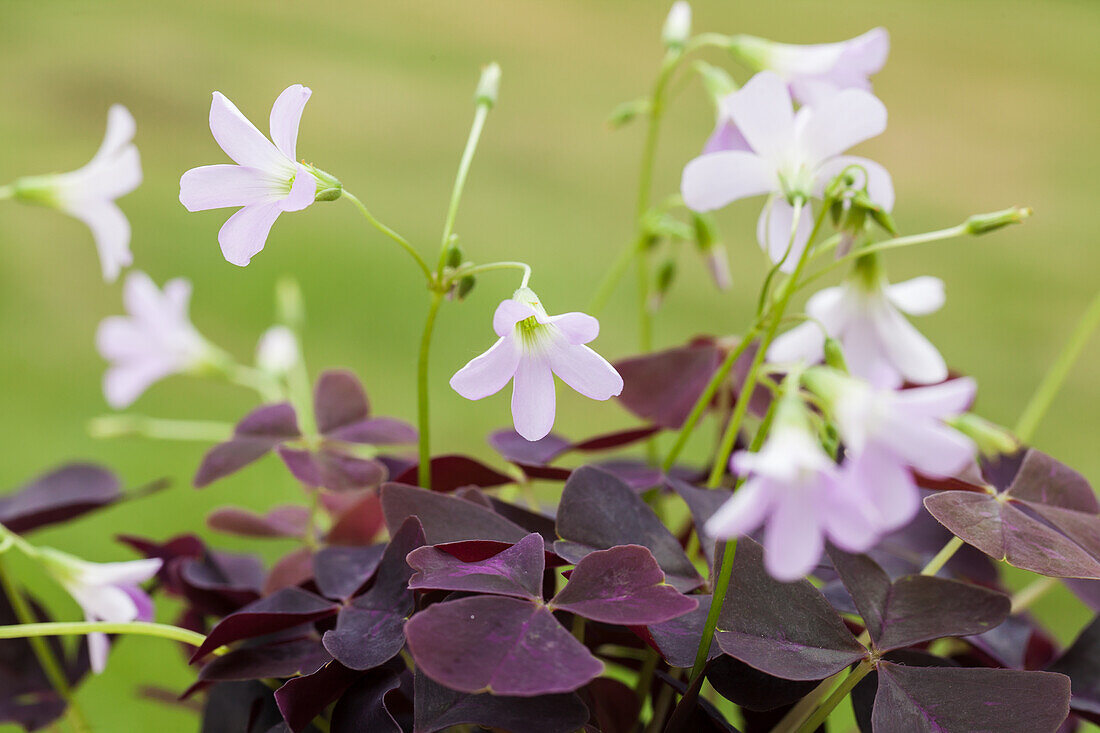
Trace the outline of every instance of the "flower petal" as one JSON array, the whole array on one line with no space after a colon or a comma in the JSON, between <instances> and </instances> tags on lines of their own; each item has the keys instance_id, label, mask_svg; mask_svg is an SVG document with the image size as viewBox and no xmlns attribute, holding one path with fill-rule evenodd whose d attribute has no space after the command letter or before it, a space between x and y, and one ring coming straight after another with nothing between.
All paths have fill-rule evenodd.
<instances>
[{"instance_id":1,"label":"flower petal","mask_svg":"<svg viewBox=\"0 0 1100 733\"><path fill-rule=\"evenodd\" d=\"M815 568L824 548L824 536L817 517L815 503L807 493L818 490L818 487L808 487L802 490L789 490L778 496L768 521L764 539L765 565L769 573L778 580L786 582L800 579L808 574Z\"/></svg>"},{"instance_id":2,"label":"flower petal","mask_svg":"<svg viewBox=\"0 0 1100 733\"><path fill-rule=\"evenodd\" d=\"M778 74L768 71L763 71L753 76L741 89L729 96L723 105L739 130L755 152L765 158L777 162L789 153L794 136L794 121L793 106L787 85Z\"/></svg>"},{"instance_id":3,"label":"flower petal","mask_svg":"<svg viewBox=\"0 0 1100 733\"><path fill-rule=\"evenodd\" d=\"M272 226L282 210L280 201L246 206L232 215L220 229L218 238L223 255L228 262L242 267L247 265L253 256L263 249Z\"/></svg>"},{"instance_id":4,"label":"flower petal","mask_svg":"<svg viewBox=\"0 0 1100 733\"><path fill-rule=\"evenodd\" d=\"M776 196L765 205L758 220L757 234L758 241L773 263L783 262L780 270L786 273L793 272L804 251L813 227L813 220L809 205L802 206L798 223L792 240L793 207L784 198Z\"/></svg>"},{"instance_id":5,"label":"flower petal","mask_svg":"<svg viewBox=\"0 0 1100 733\"><path fill-rule=\"evenodd\" d=\"M515 337L501 337L490 349L470 361L450 378L450 386L460 395L471 400L478 400L500 391L514 375L518 366L522 352Z\"/></svg>"},{"instance_id":6,"label":"flower petal","mask_svg":"<svg viewBox=\"0 0 1100 733\"><path fill-rule=\"evenodd\" d=\"M888 31L882 27L876 27L861 35L844 42L844 49L841 57L838 61L838 65L866 76L872 75L880 71L885 65L889 52L890 40Z\"/></svg>"},{"instance_id":7,"label":"flower petal","mask_svg":"<svg viewBox=\"0 0 1100 733\"><path fill-rule=\"evenodd\" d=\"M875 441L887 447L910 466L926 474L937 477L952 477L964 470L973 459L976 452L975 444L964 435L936 420L908 419L904 413L889 421L889 429L876 431Z\"/></svg>"},{"instance_id":8,"label":"flower petal","mask_svg":"<svg viewBox=\"0 0 1100 733\"><path fill-rule=\"evenodd\" d=\"M123 303L128 313L139 322L159 327L163 319L163 295L149 275L139 270L134 270L129 273L123 285Z\"/></svg>"},{"instance_id":9,"label":"flower petal","mask_svg":"<svg viewBox=\"0 0 1100 733\"><path fill-rule=\"evenodd\" d=\"M244 206L276 200L284 194L286 188L262 169L226 164L196 167L185 172L180 180L180 202L191 212L220 208Z\"/></svg>"},{"instance_id":10,"label":"flower petal","mask_svg":"<svg viewBox=\"0 0 1100 733\"><path fill-rule=\"evenodd\" d=\"M556 326L570 344L585 344L594 340L599 335L599 321L595 317L579 312L571 312L547 318L545 322Z\"/></svg>"},{"instance_id":11,"label":"flower petal","mask_svg":"<svg viewBox=\"0 0 1100 733\"><path fill-rule=\"evenodd\" d=\"M192 289L190 281L185 278L175 278L166 282L162 291L165 304L171 312L182 321L189 322L189 306Z\"/></svg>"},{"instance_id":12,"label":"flower petal","mask_svg":"<svg viewBox=\"0 0 1100 733\"><path fill-rule=\"evenodd\" d=\"M232 102L219 92L214 91L209 118L211 131L218 144L227 155L240 165L262 169L270 173L279 173L293 170L292 160L283 155L239 110Z\"/></svg>"},{"instance_id":13,"label":"flower petal","mask_svg":"<svg viewBox=\"0 0 1100 733\"><path fill-rule=\"evenodd\" d=\"M840 335L848 367L853 375L865 380L875 387L894 389L900 386L903 380L899 371L887 354L873 319L866 311L853 308Z\"/></svg>"},{"instance_id":14,"label":"flower petal","mask_svg":"<svg viewBox=\"0 0 1100 733\"><path fill-rule=\"evenodd\" d=\"M134 137L136 130L136 124L132 115L126 107L120 104L114 104L109 108L105 136L92 162L106 160L114 157L126 147Z\"/></svg>"},{"instance_id":15,"label":"flower petal","mask_svg":"<svg viewBox=\"0 0 1100 733\"><path fill-rule=\"evenodd\" d=\"M763 523L771 503L766 479L754 478L746 482L707 520L704 530L706 534L714 538L727 539L745 535L753 531Z\"/></svg>"},{"instance_id":16,"label":"flower petal","mask_svg":"<svg viewBox=\"0 0 1100 733\"><path fill-rule=\"evenodd\" d=\"M305 166L299 164L289 193L280 202L282 210L289 212L302 210L314 203L317 183L316 179Z\"/></svg>"},{"instance_id":17,"label":"flower petal","mask_svg":"<svg viewBox=\"0 0 1100 733\"><path fill-rule=\"evenodd\" d=\"M272 108L269 121L271 139L282 153L291 160L296 160L296 142L300 119L306 103L312 94L310 89L300 84L294 84L283 91L276 100Z\"/></svg>"},{"instance_id":18,"label":"flower petal","mask_svg":"<svg viewBox=\"0 0 1100 733\"><path fill-rule=\"evenodd\" d=\"M943 358L933 344L914 327L895 309L885 302L872 310L871 316L875 326L875 330L883 351L891 363L906 380L917 384L928 384L940 382L947 378L948 372Z\"/></svg>"},{"instance_id":19,"label":"flower petal","mask_svg":"<svg viewBox=\"0 0 1100 733\"><path fill-rule=\"evenodd\" d=\"M820 325L813 322L805 322L791 329L774 339L766 354L768 362L776 363L804 361L808 363L813 363L821 360L824 350L825 335Z\"/></svg>"},{"instance_id":20,"label":"flower petal","mask_svg":"<svg viewBox=\"0 0 1100 733\"><path fill-rule=\"evenodd\" d=\"M517 322L536 315L536 311L531 305L512 299L506 299L499 304L493 316L493 329L499 337L512 336Z\"/></svg>"},{"instance_id":21,"label":"flower petal","mask_svg":"<svg viewBox=\"0 0 1100 733\"><path fill-rule=\"evenodd\" d=\"M162 568L163 562L160 558L150 558L128 561L103 563L85 562L80 565L80 574L81 582L88 585L134 585L151 579Z\"/></svg>"},{"instance_id":22,"label":"flower petal","mask_svg":"<svg viewBox=\"0 0 1100 733\"><path fill-rule=\"evenodd\" d=\"M860 142L880 134L886 129L887 111L882 102L871 93L858 89L845 89L825 99L817 106L812 108L808 118L799 131L799 146L808 163L817 164L841 153Z\"/></svg>"},{"instance_id":23,"label":"flower petal","mask_svg":"<svg viewBox=\"0 0 1100 733\"><path fill-rule=\"evenodd\" d=\"M514 378L511 406L515 430L523 437L529 441L539 440L549 433L554 423L556 407L553 373L548 363L540 358L525 357L520 359Z\"/></svg>"},{"instance_id":24,"label":"flower petal","mask_svg":"<svg viewBox=\"0 0 1100 733\"><path fill-rule=\"evenodd\" d=\"M945 290L943 281L938 278L930 276L922 276L887 286L885 290L887 298L900 310L911 315L925 315L938 311L943 305L945 301Z\"/></svg>"},{"instance_id":25,"label":"flower petal","mask_svg":"<svg viewBox=\"0 0 1100 733\"><path fill-rule=\"evenodd\" d=\"M940 419L960 414L968 410L973 403L977 388L975 380L969 377L961 377L930 386L908 389L897 392L893 397L898 407L907 414L922 417Z\"/></svg>"},{"instance_id":26,"label":"flower petal","mask_svg":"<svg viewBox=\"0 0 1100 733\"><path fill-rule=\"evenodd\" d=\"M871 445L848 463L845 467L844 480L851 482L861 494L863 506L870 509L876 523L884 533L905 525L912 519L920 508L920 493L908 469L897 458Z\"/></svg>"},{"instance_id":27,"label":"flower petal","mask_svg":"<svg viewBox=\"0 0 1100 733\"><path fill-rule=\"evenodd\" d=\"M553 372L569 386L582 395L597 400L606 400L621 393L623 386L622 378L612 365L587 346L568 344L558 342L547 348L546 357Z\"/></svg>"},{"instance_id":28,"label":"flower petal","mask_svg":"<svg viewBox=\"0 0 1100 733\"><path fill-rule=\"evenodd\" d=\"M745 151L732 150L706 154L694 159L687 164L682 174L681 191L685 204L691 209L697 211L708 211L722 207L738 199L768 193L779 189L774 165L753 153Z\"/></svg>"},{"instance_id":29,"label":"flower petal","mask_svg":"<svg viewBox=\"0 0 1100 733\"><path fill-rule=\"evenodd\" d=\"M111 366L104 375L103 388L106 401L113 409L121 409L129 406L152 384L176 372L178 367L173 361L157 356L150 356L134 361L129 361Z\"/></svg>"},{"instance_id":30,"label":"flower petal","mask_svg":"<svg viewBox=\"0 0 1100 733\"><path fill-rule=\"evenodd\" d=\"M866 185L868 195L872 201L888 212L892 210L895 202L895 194L891 176L883 166L874 161L858 156L845 156L841 155L829 159L822 163L815 173L814 193L818 198L823 197L825 188L839 175L851 166L857 166L852 171L855 175L857 188Z\"/></svg>"},{"instance_id":31,"label":"flower petal","mask_svg":"<svg viewBox=\"0 0 1100 733\"><path fill-rule=\"evenodd\" d=\"M122 316L111 316L102 320L97 329L96 336L96 346L97 350L103 358L111 361L135 359L145 354L149 348L149 338L133 319Z\"/></svg>"},{"instance_id":32,"label":"flower petal","mask_svg":"<svg viewBox=\"0 0 1100 733\"><path fill-rule=\"evenodd\" d=\"M723 113L711 135L706 142L702 151L703 154L732 150L751 151L751 147L735 124Z\"/></svg>"},{"instance_id":33,"label":"flower petal","mask_svg":"<svg viewBox=\"0 0 1100 733\"><path fill-rule=\"evenodd\" d=\"M116 623L126 623L132 621L137 617L138 609L135 603L126 592L112 585L97 586L68 585L67 589L87 615L98 620Z\"/></svg>"},{"instance_id":34,"label":"flower petal","mask_svg":"<svg viewBox=\"0 0 1100 733\"><path fill-rule=\"evenodd\" d=\"M73 216L79 219L91 229L96 245L105 282L114 282L123 268L132 264L133 258L129 246L131 234L131 228L128 220L116 204L109 200L89 200L68 209Z\"/></svg>"},{"instance_id":35,"label":"flower petal","mask_svg":"<svg viewBox=\"0 0 1100 733\"><path fill-rule=\"evenodd\" d=\"M90 666L94 674L100 674L105 670L109 653L110 644L109 638L106 634L98 632L94 632L87 635L87 640L89 655ZM96 619L88 618L89 622Z\"/></svg>"}]
</instances>

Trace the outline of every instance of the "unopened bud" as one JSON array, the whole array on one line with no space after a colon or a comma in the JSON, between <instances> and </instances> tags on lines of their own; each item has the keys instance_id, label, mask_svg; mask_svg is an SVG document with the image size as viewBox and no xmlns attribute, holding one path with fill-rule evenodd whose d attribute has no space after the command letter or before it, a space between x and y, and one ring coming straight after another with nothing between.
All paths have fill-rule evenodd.
<instances>
[{"instance_id":1,"label":"unopened bud","mask_svg":"<svg viewBox=\"0 0 1100 733\"><path fill-rule=\"evenodd\" d=\"M690 37L692 16L690 4L684 0L679 0L673 4L666 19L662 32L662 40L667 49L682 49Z\"/></svg>"},{"instance_id":2,"label":"unopened bud","mask_svg":"<svg viewBox=\"0 0 1100 733\"><path fill-rule=\"evenodd\" d=\"M693 63L693 68L699 75L708 94L717 106L723 99L738 88L735 82L726 70L700 60Z\"/></svg>"},{"instance_id":3,"label":"unopened bud","mask_svg":"<svg viewBox=\"0 0 1100 733\"><path fill-rule=\"evenodd\" d=\"M476 278L472 275L466 275L460 279L456 287L455 294L455 300L462 301L472 290L476 284Z\"/></svg>"},{"instance_id":4,"label":"unopened bud","mask_svg":"<svg viewBox=\"0 0 1100 733\"><path fill-rule=\"evenodd\" d=\"M461 247L456 243L452 243L447 252L446 264L448 267L455 268L459 267L464 262L464 253Z\"/></svg>"},{"instance_id":5,"label":"unopened bud","mask_svg":"<svg viewBox=\"0 0 1100 733\"><path fill-rule=\"evenodd\" d=\"M289 277L284 277L279 280L276 286L276 295L277 317L278 322L297 331L304 325L305 317L304 301L300 287L295 279Z\"/></svg>"},{"instance_id":6,"label":"unopened bud","mask_svg":"<svg viewBox=\"0 0 1100 733\"><path fill-rule=\"evenodd\" d=\"M966 222L967 233L977 235L993 231L1008 225L1020 223L1032 215L1032 210L1027 207L1021 208L1016 207L996 212L971 216Z\"/></svg>"},{"instance_id":7,"label":"unopened bud","mask_svg":"<svg viewBox=\"0 0 1100 733\"><path fill-rule=\"evenodd\" d=\"M648 98L641 98L620 103L610 114L607 121L607 125L613 129L617 129L630 123L637 116L648 113L650 109L650 102Z\"/></svg>"},{"instance_id":8,"label":"unopened bud","mask_svg":"<svg viewBox=\"0 0 1100 733\"><path fill-rule=\"evenodd\" d=\"M836 339L830 336L825 339L824 344L824 360L827 365L843 373L848 374L849 372L843 350L842 344Z\"/></svg>"},{"instance_id":9,"label":"unopened bud","mask_svg":"<svg viewBox=\"0 0 1100 733\"><path fill-rule=\"evenodd\" d=\"M288 374L299 362L301 355L297 337L293 331L286 326L277 325L268 329L262 336L258 343L256 357L256 364L259 369L274 376L282 376Z\"/></svg>"},{"instance_id":10,"label":"unopened bud","mask_svg":"<svg viewBox=\"0 0 1100 733\"><path fill-rule=\"evenodd\" d=\"M949 425L973 440L977 446L981 454L991 457L1004 454L1012 454L1018 451L1021 446L1017 438L1005 428L971 413L964 413L946 420Z\"/></svg>"},{"instance_id":11,"label":"unopened bud","mask_svg":"<svg viewBox=\"0 0 1100 733\"><path fill-rule=\"evenodd\" d=\"M334 176L313 166L308 166L311 173L317 181L315 197L315 201L319 202L324 201L333 201L339 199L342 194L342 183Z\"/></svg>"},{"instance_id":12,"label":"unopened bud","mask_svg":"<svg viewBox=\"0 0 1100 733\"><path fill-rule=\"evenodd\" d=\"M483 68L477 89L475 95L475 102L479 105L485 105L491 108L495 105L498 97L501 74L501 67L494 61Z\"/></svg>"}]
</instances>

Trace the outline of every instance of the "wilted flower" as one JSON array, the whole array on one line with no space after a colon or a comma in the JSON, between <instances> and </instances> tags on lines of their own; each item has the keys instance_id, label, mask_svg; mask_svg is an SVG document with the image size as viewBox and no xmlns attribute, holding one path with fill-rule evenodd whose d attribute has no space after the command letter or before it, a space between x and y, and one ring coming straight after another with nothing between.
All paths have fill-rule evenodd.
<instances>
[{"instance_id":1,"label":"wilted flower","mask_svg":"<svg viewBox=\"0 0 1100 733\"><path fill-rule=\"evenodd\" d=\"M936 385L895 391L880 389L825 368L816 368L808 371L804 377L808 385L828 402L846 449L845 479L864 497L865 504L875 512L877 523L884 532L907 524L920 507L920 494L910 469L938 478L955 477L973 463L977 450L973 441L943 422L965 412L973 402L977 384L970 378L953 379Z\"/></svg>"},{"instance_id":2,"label":"wilted flower","mask_svg":"<svg viewBox=\"0 0 1100 733\"><path fill-rule=\"evenodd\" d=\"M296 162L296 143L300 118L312 90L297 83L283 91L274 103L270 117L270 141L222 93L214 92L209 121L211 132L221 148L237 165L226 164L203 166L186 171L180 181L180 201L190 211L243 206L225 222L219 233L219 242L226 261L243 267L263 248L272 225L281 213L304 209L320 197L327 199L338 197L339 181L307 164Z\"/></svg>"},{"instance_id":3,"label":"wilted flower","mask_svg":"<svg viewBox=\"0 0 1100 733\"><path fill-rule=\"evenodd\" d=\"M758 70L769 70L775 72L788 83L792 94L799 103L806 105L820 104L826 97L848 88L871 90L869 77L881 70L885 64L889 50L889 34L884 28L878 27L852 39L836 43L805 45L778 43L750 36L737 36L732 50Z\"/></svg>"},{"instance_id":4,"label":"wilted flower","mask_svg":"<svg viewBox=\"0 0 1100 733\"><path fill-rule=\"evenodd\" d=\"M757 230L758 240L774 262L783 262L784 272L794 270L809 237L814 222L808 205L802 207L793 242L791 238L795 202L821 198L827 185L848 168L862 170L869 198L888 212L893 207L894 195L890 174L880 165L862 157L839 155L848 148L885 131L887 112L881 101L866 91L849 88L829 97L819 105L794 112L789 91L780 77L771 72L761 72L724 100L721 108L749 149L741 149L736 138L707 144L713 148L728 144L734 147L706 153L688 163L683 172L681 190L686 206L696 211L709 211L746 197L766 194L770 197L760 216Z\"/></svg>"},{"instance_id":5,"label":"wilted flower","mask_svg":"<svg viewBox=\"0 0 1100 733\"><path fill-rule=\"evenodd\" d=\"M943 381L948 375L946 364L935 346L914 328L902 314L923 315L937 311L944 303L944 283L937 278L924 276L891 285L875 266L865 269L858 267L841 285L824 289L810 297L805 310L816 322L803 323L775 339L767 354L771 362L816 361L822 360L825 332L841 342L849 371L878 387L896 388L906 381L917 384L931 384Z\"/></svg>"},{"instance_id":6,"label":"wilted flower","mask_svg":"<svg viewBox=\"0 0 1100 733\"><path fill-rule=\"evenodd\" d=\"M161 569L162 561L156 558L123 562L103 563L89 562L51 548L41 548L40 554L45 566L81 607L87 620L91 622L127 623L137 620L151 621L153 617L153 603L138 585L152 578ZM91 632L88 636L90 662L94 672L100 673L105 669L109 645L107 634Z\"/></svg>"},{"instance_id":7,"label":"wilted flower","mask_svg":"<svg viewBox=\"0 0 1100 733\"><path fill-rule=\"evenodd\" d=\"M147 274L133 270L124 283L123 298L129 316L114 316L103 319L96 334L97 349L111 364L104 377L103 388L108 403L116 409L128 406L153 383L169 375L188 371L204 364L214 350L191 324L188 313L191 290L189 281L179 278L168 281L161 292Z\"/></svg>"},{"instance_id":8,"label":"wilted flower","mask_svg":"<svg viewBox=\"0 0 1100 733\"><path fill-rule=\"evenodd\" d=\"M749 478L706 523L705 532L713 537L730 538L751 533L762 524L766 525L764 538L765 562L768 572L781 581L790 581L803 577L814 568L823 550L826 538L841 548L854 552L864 552L878 539L878 531L867 512L858 502L859 495L841 480L837 465L825 452L810 428L803 407L797 397L785 397L778 407L773 429L759 453L740 451L731 459L731 468Z\"/></svg>"},{"instance_id":9,"label":"wilted flower","mask_svg":"<svg viewBox=\"0 0 1100 733\"><path fill-rule=\"evenodd\" d=\"M133 263L129 247L131 232L130 223L113 200L132 192L142 182L142 171L138 152L132 141L135 131L135 120L124 106L115 104L109 110L105 136L98 151L89 163L77 170L68 173L28 177L17 180L12 187L16 199L54 207L84 222L91 230L96 243L104 279L112 283L124 267Z\"/></svg>"},{"instance_id":10,"label":"wilted flower","mask_svg":"<svg viewBox=\"0 0 1100 733\"><path fill-rule=\"evenodd\" d=\"M585 345L597 337L600 325L594 317L576 311L549 317L534 292L522 287L498 306L493 319L493 327L499 338L489 350L472 360L451 378L450 385L462 396L472 400L482 399L503 389L513 378L512 412L516 431L530 442L545 437L553 426L556 411L554 374L580 394L596 400L606 400L621 393L624 382L613 366Z\"/></svg>"}]
</instances>

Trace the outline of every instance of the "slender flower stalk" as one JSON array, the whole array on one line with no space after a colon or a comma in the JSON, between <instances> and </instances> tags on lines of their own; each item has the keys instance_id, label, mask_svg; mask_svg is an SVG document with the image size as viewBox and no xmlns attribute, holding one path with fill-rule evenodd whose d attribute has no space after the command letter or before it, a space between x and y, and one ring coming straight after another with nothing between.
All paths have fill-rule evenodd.
<instances>
[{"instance_id":1,"label":"slender flower stalk","mask_svg":"<svg viewBox=\"0 0 1100 733\"><path fill-rule=\"evenodd\" d=\"M341 195L353 203L368 222L376 229L402 247L414 260L429 283L433 281L434 275L427 263L420 254L406 239L374 217L362 202L345 188Z\"/></svg>"},{"instance_id":2,"label":"slender flower stalk","mask_svg":"<svg viewBox=\"0 0 1100 733\"><path fill-rule=\"evenodd\" d=\"M842 682L812 715L796 729L796 733L811 733L821 726L839 703L845 699L860 680L873 670L873 664L867 660L863 660L849 673Z\"/></svg>"},{"instance_id":3,"label":"slender flower stalk","mask_svg":"<svg viewBox=\"0 0 1100 733\"><path fill-rule=\"evenodd\" d=\"M157 637L187 644L199 648L204 642L206 637L196 632L167 624L135 621L126 623L100 622L60 622L34 623L0 626L0 639L27 638L37 638L53 636L81 636L94 633L109 634L122 634ZM223 647L212 652L217 655L223 655L227 650Z\"/></svg>"}]
</instances>

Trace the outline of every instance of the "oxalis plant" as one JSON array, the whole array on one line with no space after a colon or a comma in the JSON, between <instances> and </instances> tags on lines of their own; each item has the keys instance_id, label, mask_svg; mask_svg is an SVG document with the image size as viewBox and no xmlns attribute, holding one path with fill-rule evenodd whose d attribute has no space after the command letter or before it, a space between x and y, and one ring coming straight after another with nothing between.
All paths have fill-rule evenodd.
<instances>
[{"instance_id":1,"label":"oxalis plant","mask_svg":"<svg viewBox=\"0 0 1100 733\"><path fill-rule=\"evenodd\" d=\"M201 706L203 732L512 730L520 733L820 730L849 696L861 732L1072 731L1100 718L1100 622L1095 621L1064 651L1027 611L1034 601L1063 582L1093 608L1100 608L1100 502L1082 475L1027 444L1098 319L1098 298L1011 431L974 415L976 380L956 373L907 319L942 307L943 283L932 276L891 284L884 263L891 250L987 233L1024 220L1030 211L1013 207L920 235L896 231L892 180L884 166L846 151L886 129L887 113L868 81L885 64L889 38L882 28L841 43L798 47L742 35L692 34L688 5L674 5L663 31L664 54L651 93L616 109L612 124L645 124L634 231L587 310L597 313L629 271L636 271L640 354L611 364L589 347L600 331L596 317L576 311L552 316L526 263L473 261L458 245L454 224L475 151L498 94L500 67L486 66L475 94L476 109L435 254L383 224L334 175L301 160L295 138L311 90L295 83L274 101L268 138L220 92L212 94L210 132L231 162L192 168L180 179L180 202L189 210L235 208L217 235L225 260L243 267L261 251L279 215L345 199L423 275L429 307L419 347L417 424L372 414L365 389L349 370L309 375L302 350L303 296L291 279L279 284L277 324L262 336L253 363L243 363L205 338L189 319L190 284L180 278L159 286L136 269L122 283L126 315L104 319L95 341L109 364L102 387L110 406L122 411L155 382L176 373L225 380L256 392L257 406L234 425L115 413L92 421L93 434L207 442L192 483L202 489L274 452L303 490L303 502L260 513L224 506L208 516L210 530L252 538L293 538L301 545L268 568L253 556L226 553L190 533L169 537L119 536L142 559L100 564L37 543L34 532L148 493L124 490L110 470L86 464L63 465L0 499L0 556L22 554L21 568L54 578L83 608L85 621L57 621L0 563L0 717L27 728L94 729L72 694L84 678L109 668L109 646L132 634L185 644L196 681L170 693ZM474 401L512 386L512 428L490 434L496 465L432 449L428 395L430 349L437 313L470 296L477 277L512 272L519 280L492 317L495 342L451 377L453 390ZM731 286L728 257L709 212L748 198L763 202L756 237L771 266L741 330L652 353L649 327L671 289L683 244L699 249L720 289ZM142 181L131 114L115 105L102 147L89 164L73 173L22 178L0 189L0 198L48 205L89 224L109 282L131 265L128 222L114 201ZM660 125L671 93L695 78L717 106L717 123L699 156L685 163L679 190L655 199L653 173ZM556 379L587 398L618 401L639 423L626 431L571 440L554 433ZM680 460L685 446L710 442L696 430L708 420L721 430L703 466ZM747 70L742 85L696 52L718 48ZM1035 580L1010 596L1001 579L1005 564L1031 572ZM158 594L183 609L174 625L151 622ZM820 277L836 271L841 284L810 293Z\"/></svg>"}]
</instances>

